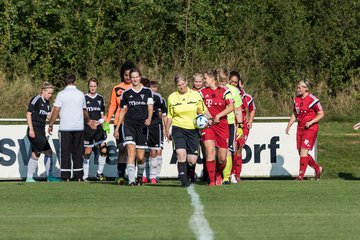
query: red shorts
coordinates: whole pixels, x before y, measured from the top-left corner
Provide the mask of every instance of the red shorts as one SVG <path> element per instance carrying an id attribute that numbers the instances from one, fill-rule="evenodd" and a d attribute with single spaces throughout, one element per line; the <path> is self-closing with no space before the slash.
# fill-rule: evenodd
<path id="1" fill-rule="evenodd" d="M 302 148 L 303 149 L 305 149 L 312 150 L 314 145 L 315 144 L 318 130 L 317 128 L 312 128 L 308 129 L 298 128 L 297 131 L 297 148 L 298 150 Z"/>
<path id="2" fill-rule="evenodd" d="M 237 143 L 239 147 L 243 148 L 247 140 L 250 130 L 247 126 L 246 122 L 243 127 L 243 133 L 241 137 L 237 140 Z"/>
<path id="3" fill-rule="evenodd" d="M 203 142 L 207 140 L 214 140 L 215 142 L 215 146 L 221 148 L 228 148 L 229 132 L 229 128 L 227 122 L 219 122 L 221 123 L 211 125 L 210 127 L 205 129 L 201 131 L 201 135 L 202 135 L 201 139 Z"/>

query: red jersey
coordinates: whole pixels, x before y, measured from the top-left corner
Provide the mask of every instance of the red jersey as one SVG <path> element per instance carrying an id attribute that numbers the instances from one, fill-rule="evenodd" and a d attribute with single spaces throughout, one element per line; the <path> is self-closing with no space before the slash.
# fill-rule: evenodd
<path id="1" fill-rule="evenodd" d="M 214 90 L 209 87 L 204 88 L 199 91 L 199 92 L 204 100 L 204 102 L 208 110 L 212 116 L 213 118 L 218 114 L 223 111 L 226 107 L 228 105 L 233 101 L 230 90 L 225 86 L 220 87 L 220 86 L 215 89 Z M 227 122 L 227 117 L 226 115 L 221 118 L 220 117 L 220 122 Z"/>
<path id="2" fill-rule="evenodd" d="M 322 110 L 322 107 L 319 101 L 314 95 L 310 94 L 305 97 L 306 98 L 299 97 L 295 97 L 294 100 L 294 108 L 293 110 L 296 117 L 298 121 L 298 128 L 304 128 L 306 123 L 310 121 L 316 117 L 317 113 L 318 112 Z M 314 126 L 314 128 L 317 128 L 317 122 L 310 127 Z"/>
<path id="3" fill-rule="evenodd" d="M 241 107 L 243 119 L 243 122 L 246 123 L 247 121 L 245 109 L 248 108 L 249 112 L 250 113 L 256 109 L 254 101 L 251 95 L 250 95 L 243 90 L 245 89 L 240 89 L 240 93 L 242 98 L 242 103 Z"/>

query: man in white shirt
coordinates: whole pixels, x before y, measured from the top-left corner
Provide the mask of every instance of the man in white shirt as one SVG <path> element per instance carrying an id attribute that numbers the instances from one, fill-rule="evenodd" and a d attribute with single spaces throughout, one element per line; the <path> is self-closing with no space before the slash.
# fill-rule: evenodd
<path id="1" fill-rule="evenodd" d="M 66 85 L 65 89 L 59 92 L 56 98 L 49 122 L 49 133 L 52 134 L 52 128 L 54 123 L 59 115 L 60 113 L 59 139 L 60 141 L 60 156 L 61 178 L 65 181 L 69 181 L 71 177 L 71 173 L 73 170 L 73 176 L 76 181 L 81 181 L 83 176 L 82 157 L 84 153 L 84 136 L 83 134 L 85 121 L 91 128 L 95 129 L 98 123 L 94 120 L 90 120 L 88 113 L 86 110 L 86 106 L 84 93 L 77 89 L 75 85 L 76 77 L 72 74 L 67 74 L 65 78 L 65 83 Z M 71 168 L 71 160 L 72 162 L 72 168 Z"/>

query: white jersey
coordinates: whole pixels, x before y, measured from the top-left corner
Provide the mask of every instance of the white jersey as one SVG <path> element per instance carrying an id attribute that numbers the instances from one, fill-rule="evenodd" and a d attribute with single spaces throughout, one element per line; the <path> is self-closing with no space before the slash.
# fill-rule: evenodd
<path id="1" fill-rule="evenodd" d="M 53 106 L 60 107 L 60 122 L 59 131 L 84 131 L 84 116 L 83 112 L 86 107 L 86 105 L 84 93 L 77 89 L 75 85 L 70 85 L 63 90 L 59 92 L 57 96 L 55 102 Z"/>

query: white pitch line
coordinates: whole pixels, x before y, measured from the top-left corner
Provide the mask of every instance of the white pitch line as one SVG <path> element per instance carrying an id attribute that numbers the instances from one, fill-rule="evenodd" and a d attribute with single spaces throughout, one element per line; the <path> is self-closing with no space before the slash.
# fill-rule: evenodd
<path id="1" fill-rule="evenodd" d="M 191 217 L 190 218 L 189 223 L 192 230 L 195 234 L 196 235 L 196 239 L 201 240 L 213 240 L 214 238 L 214 234 L 212 230 L 209 225 L 209 224 L 204 215 L 204 207 L 201 202 L 199 196 L 196 192 L 192 184 L 191 186 L 187 188 L 187 191 L 191 198 L 191 203 L 194 209 L 194 211 Z"/>

